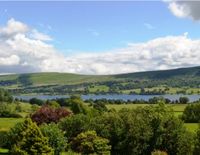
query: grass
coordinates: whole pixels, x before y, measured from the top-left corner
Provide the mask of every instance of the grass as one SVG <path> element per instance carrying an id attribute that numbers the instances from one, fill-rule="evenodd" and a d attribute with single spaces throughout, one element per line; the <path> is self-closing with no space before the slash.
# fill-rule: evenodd
<path id="1" fill-rule="evenodd" d="M 127 108 L 132 109 L 139 107 L 142 107 L 150 105 L 151 104 L 118 104 L 120 105 L 116 104 L 108 104 L 110 105 L 106 105 L 108 109 L 113 109 L 113 108 L 118 111 L 119 110 L 123 108 Z M 170 107 L 175 111 L 173 112 L 183 112 L 186 106 L 186 104 L 176 104 L 174 105 L 166 105 Z"/>
<path id="2" fill-rule="evenodd" d="M 24 119 L 25 118 L 0 118 L 0 131 L 6 131 L 13 127 L 16 123 L 22 122 Z"/>
<path id="3" fill-rule="evenodd" d="M 187 129 L 192 132 L 196 132 L 196 131 L 198 128 L 199 124 L 197 123 L 186 123 L 184 124 Z"/>
<path id="4" fill-rule="evenodd" d="M 113 78 L 110 76 L 105 76 L 87 75 L 82 75 L 66 73 L 32 73 L 34 74 L 29 74 L 30 76 L 30 80 L 35 86 L 42 85 L 55 85 L 55 84 L 60 85 L 67 84 L 65 85 L 72 84 L 76 84 L 92 82 L 99 82 L 108 80 Z"/>
<path id="5" fill-rule="evenodd" d="M 109 88 L 108 86 L 104 85 L 95 85 L 97 86 L 93 86 L 89 87 L 89 92 L 93 93 L 99 91 L 101 91 L 108 92 Z"/>
<path id="6" fill-rule="evenodd" d="M 9 150 L 1 148 L 0 149 L 0 155 L 8 155 L 9 153 L 8 152 Z"/>

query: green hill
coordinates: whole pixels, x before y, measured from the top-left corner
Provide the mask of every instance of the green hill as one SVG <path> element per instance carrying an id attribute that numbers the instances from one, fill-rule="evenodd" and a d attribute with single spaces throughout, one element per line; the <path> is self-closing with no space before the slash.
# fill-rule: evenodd
<path id="1" fill-rule="evenodd" d="M 24 91 L 22 92 L 26 93 L 29 89 L 28 93 L 32 92 L 31 88 L 34 92 L 36 89 L 38 94 L 41 90 L 43 92 L 51 90 L 51 92 L 57 92 L 61 91 L 68 92 L 87 92 L 91 90 L 93 91 L 92 93 L 104 91 L 109 92 L 119 92 L 127 90 L 133 90 L 143 88 L 165 87 L 182 88 L 188 87 L 189 88 L 194 88 L 198 89 L 200 85 L 200 67 L 192 67 L 188 68 L 182 68 L 170 70 L 151 71 L 143 72 L 132 73 L 112 75 L 84 75 L 65 73 L 37 73 L 23 74 L 1 75 L 0 78 L 0 86 L 16 92 Z"/>

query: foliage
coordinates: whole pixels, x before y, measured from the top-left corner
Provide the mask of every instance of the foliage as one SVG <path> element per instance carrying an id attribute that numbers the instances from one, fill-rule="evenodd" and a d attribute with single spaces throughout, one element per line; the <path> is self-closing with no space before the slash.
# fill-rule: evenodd
<path id="1" fill-rule="evenodd" d="M 71 148 L 76 152 L 78 152 L 84 154 L 91 154 L 95 153 L 98 154 L 102 154 L 107 155 L 105 154 L 110 154 L 110 152 L 111 146 L 108 145 L 109 141 L 107 139 L 97 136 L 96 132 L 94 131 L 89 131 L 81 133 L 74 138 L 70 144 L 71 144 Z"/>
<path id="2" fill-rule="evenodd" d="M 26 119 L 23 123 L 19 123 L 17 124 L 12 128 L 11 129 L 8 134 L 8 146 L 11 152 L 11 154 L 17 154 L 15 155 L 21 154 L 26 155 L 24 154 L 36 155 L 34 154 L 39 154 L 44 155 L 52 152 L 52 149 L 48 146 L 48 142 L 47 138 L 45 138 L 36 124 L 31 121 L 31 119 Z"/>
<path id="3" fill-rule="evenodd" d="M 184 104 L 190 103 L 189 102 L 189 98 L 187 97 L 180 97 L 179 99 L 179 103 Z"/>
<path id="4" fill-rule="evenodd" d="M 5 147 L 6 146 L 7 138 L 7 131 L 0 131 L 0 148 Z"/>
<path id="5" fill-rule="evenodd" d="M 53 108 L 49 106 L 42 106 L 41 108 L 31 115 L 31 119 L 39 125 L 41 125 L 43 123 L 50 123 L 52 122 L 57 123 L 60 119 L 68 116 L 71 115 L 71 112 L 68 110 L 64 108 Z"/>
<path id="6" fill-rule="evenodd" d="M 104 103 L 94 103 L 93 106 L 93 108 L 101 112 L 105 112 L 108 111 L 108 110 Z"/>
<path id="7" fill-rule="evenodd" d="M 67 146 L 67 140 L 64 136 L 64 133 L 59 129 L 57 124 L 53 124 L 53 123 L 51 124 L 45 124 L 40 127 L 40 128 L 42 132 L 45 137 L 48 137 L 48 142 L 50 146 L 54 149 L 54 155 L 59 155 L 61 151 L 64 151 Z"/>
<path id="8" fill-rule="evenodd" d="M 72 139 L 82 132 L 84 132 L 88 130 L 90 125 L 91 118 L 87 115 L 82 114 L 78 114 L 76 115 L 72 115 L 69 117 L 67 117 L 61 120 L 60 124 L 59 122 L 59 127 L 65 132 L 65 136 L 70 140 Z"/>
<path id="9" fill-rule="evenodd" d="M 47 100 L 45 104 L 46 105 L 47 105 L 54 108 L 59 108 L 60 106 L 58 103 L 58 102 L 52 100 L 52 101 Z"/>
<path id="10" fill-rule="evenodd" d="M 80 113 L 87 114 L 89 110 L 87 106 L 85 104 L 80 97 L 78 97 L 72 96 L 70 99 L 70 103 L 71 109 L 74 114 L 79 114 Z"/>
<path id="11" fill-rule="evenodd" d="M 182 118 L 185 122 L 190 123 L 199 123 L 200 119 L 200 103 L 195 103 L 197 104 L 191 104 L 187 105 L 183 112 Z"/>
<path id="12" fill-rule="evenodd" d="M 13 110 L 11 106 L 12 106 L 12 105 L 5 103 L 1 103 L 0 106 L 0 117 L 10 117 L 17 118 L 21 118 L 21 115 L 18 114 L 14 111 Z"/>
<path id="13" fill-rule="evenodd" d="M 194 151 L 194 155 L 199 155 L 200 149 L 200 125 L 196 133 L 194 145 L 195 145 Z"/>
<path id="14" fill-rule="evenodd" d="M 111 153 L 120 153 L 121 146 L 120 148 L 120 146 L 123 136 L 122 136 L 125 129 L 124 128 L 124 122 L 120 115 L 118 113 L 114 112 L 111 112 L 107 113 L 103 113 L 103 114 L 96 117 L 92 120 L 90 125 L 92 129 L 96 131 L 99 136 L 109 139 L 110 143 L 112 147 Z"/>
<path id="15" fill-rule="evenodd" d="M 43 105 L 44 103 L 44 101 L 40 99 L 36 98 L 31 98 L 29 101 L 29 103 L 33 105 L 34 104 L 39 105 Z"/>
<path id="16" fill-rule="evenodd" d="M 8 91 L 1 88 L 0 89 L 0 102 L 6 102 L 11 103 L 13 101 L 13 97 L 12 96 Z"/>
<path id="17" fill-rule="evenodd" d="M 169 155 L 164 151 L 157 150 L 153 152 L 152 151 L 151 155 Z"/>

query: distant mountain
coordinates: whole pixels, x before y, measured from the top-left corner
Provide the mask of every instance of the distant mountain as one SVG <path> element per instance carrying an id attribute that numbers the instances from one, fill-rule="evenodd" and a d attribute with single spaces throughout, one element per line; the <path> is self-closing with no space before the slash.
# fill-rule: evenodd
<path id="1" fill-rule="evenodd" d="M 104 86 L 111 90 L 115 89 L 115 91 L 125 90 L 127 88 L 122 88 L 125 86 L 129 89 L 134 88 L 134 89 L 143 87 L 146 88 L 155 87 L 163 85 L 171 87 L 192 87 L 199 88 L 200 84 L 200 67 L 192 67 L 188 68 L 183 68 L 168 70 L 151 71 L 143 72 L 132 73 L 112 75 L 83 75 L 67 73 L 40 73 L 20 74 L 4 75 L 0 75 L 0 86 L 8 89 L 13 90 L 18 92 L 19 90 L 23 91 L 28 89 L 30 94 L 32 89 L 37 89 L 37 93 L 43 92 L 44 89 L 48 90 L 52 89 L 52 92 L 62 91 L 66 88 L 66 92 L 75 90 L 74 91 L 78 90 L 80 93 L 82 90 L 87 91 L 90 87 L 99 86 Z M 131 84 L 131 88 L 128 88 L 127 84 Z"/>

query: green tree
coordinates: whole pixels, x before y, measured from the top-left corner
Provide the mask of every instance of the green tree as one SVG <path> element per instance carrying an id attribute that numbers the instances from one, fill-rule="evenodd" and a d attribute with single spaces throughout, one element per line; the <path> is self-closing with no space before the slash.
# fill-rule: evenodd
<path id="1" fill-rule="evenodd" d="M 194 103 L 196 104 L 191 104 L 187 105 L 183 112 L 182 116 L 182 120 L 186 122 L 187 123 L 199 123 L 200 119 L 200 103 Z"/>
<path id="2" fill-rule="evenodd" d="M 181 104 L 185 104 L 189 103 L 189 98 L 187 97 L 181 97 L 180 96 L 179 101 Z"/>
<path id="3" fill-rule="evenodd" d="M 45 124 L 40 127 L 40 128 L 42 132 L 45 137 L 48 137 L 48 142 L 50 146 L 54 149 L 54 155 L 59 155 L 61 151 L 64 151 L 67 146 L 67 140 L 65 136 L 64 138 L 64 133 L 59 129 L 57 124 L 51 123 L 53 124 L 47 124 L 49 125 Z"/>
<path id="4" fill-rule="evenodd" d="M 120 145 L 123 138 L 123 134 L 125 129 L 124 128 L 124 122 L 123 120 L 117 112 L 111 112 L 107 113 L 103 113 L 103 114 L 96 117 L 91 121 L 91 125 L 92 130 L 95 130 L 99 136 L 109 139 L 110 143 L 112 147 L 111 153 L 113 154 L 120 153 L 121 148 Z"/>
<path id="5" fill-rule="evenodd" d="M 79 98 L 72 97 L 71 99 L 70 97 L 70 101 L 71 109 L 74 114 L 79 114 L 80 113 L 87 114 L 89 110 L 88 108 L 83 101 Z"/>
<path id="6" fill-rule="evenodd" d="M 67 117 L 61 120 L 60 124 L 59 122 L 59 127 L 65 132 L 65 136 L 70 140 L 72 139 L 82 132 L 84 132 L 88 130 L 90 125 L 91 118 L 87 115 L 81 114 L 76 114 L 78 115 L 73 115 L 69 117 Z"/>
<path id="7" fill-rule="evenodd" d="M 101 154 L 103 155 L 110 154 L 111 146 L 108 145 L 109 141 L 110 140 L 97 136 L 97 135 L 95 131 L 89 131 L 81 133 L 74 138 L 70 144 L 73 151 L 84 154 Z"/>
<path id="8" fill-rule="evenodd" d="M 35 155 L 39 154 L 42 155 L 51 154 L 52 150 L 50 146 L 49 148 L 48 141 L 49 140 L 45 137 L 44 137 L 39 128 L 39 127 L 28 118 L 23 123 L 19 123 L 17 124 L 12 128 L 11 129 L 8 134 L 8 146 L 10 150 L 11 154 L 22 154 Z"/>
<path id="9" fill-rule="evenodd" d="M 194 145 L 195 143 L 194 151 L 194 155 L 199 155 L 200 149 L 200 126 L 199 126 L 197 131 L 196 134 L 195 138 L 195 142 Z"/>
<path id="10" fill-rule="evenodd" d="M 0 88 L 0 101 L 5 102 L 11 103 L 13 101 L 13 97 L 12 96 L 7 90 Z"/>

